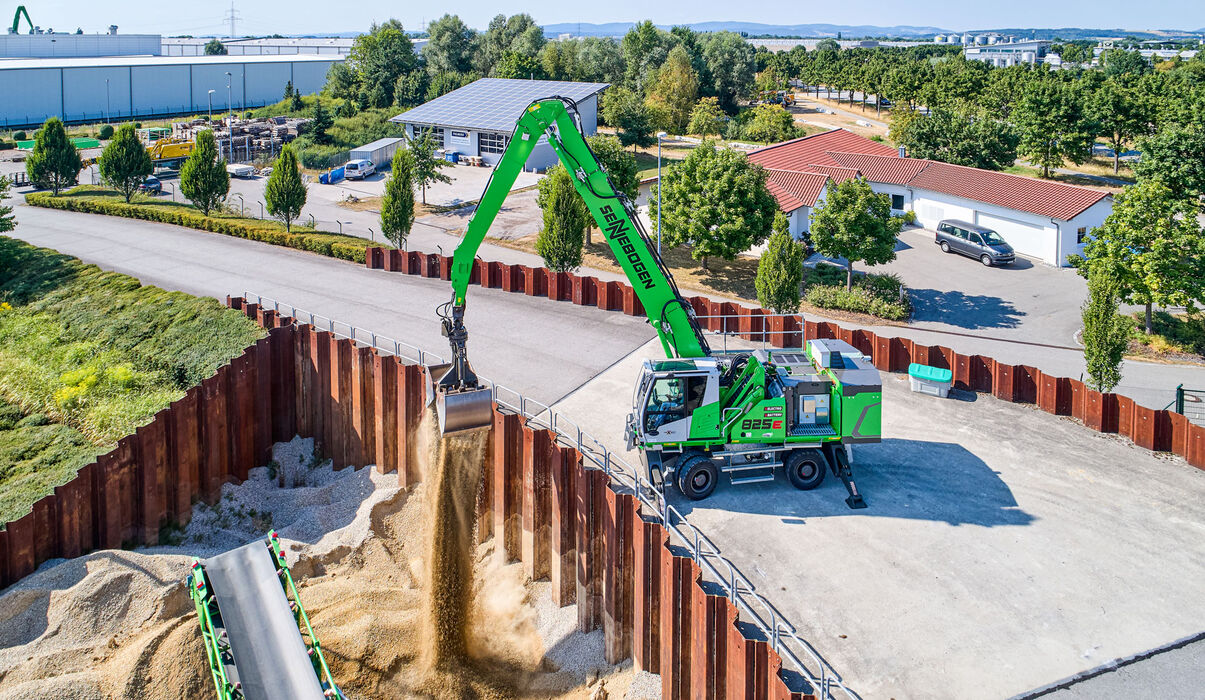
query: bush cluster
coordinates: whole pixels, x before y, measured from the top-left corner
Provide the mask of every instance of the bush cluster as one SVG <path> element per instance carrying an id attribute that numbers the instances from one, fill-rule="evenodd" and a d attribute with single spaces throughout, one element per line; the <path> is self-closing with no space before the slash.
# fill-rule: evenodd
<path id="1" fill-rule="evenodd" d="M 821 265 L 810 271 L 804 298 L 807 303 L 819 308 L 840 310 L 867 314 L 890 320 L 903 321 L 910 317 L 912 310 L 911 303 L 906 294 L 901 295 L 902 281 L 896 274 L 872 274 L 855 276 L 852 289 L 847 290 L 844 283 L 845 271 L 835 267 Z"/>
<path id="2" fill-rule="evenodd" d="M 54 196 L 48 193 L 34 193 L 26 196 L 26 202 L 30 205 L 77 212 L 99 214 L 159 222 L 303 250 L 329 257 L 364 263 L 366 247 L 382 245 L 350 236 L 305 230 L 289 232 L 271 222 L 209 216 L 205 216 L 190 207 L 165 207 L 105 199 L 74 196 Z"/>

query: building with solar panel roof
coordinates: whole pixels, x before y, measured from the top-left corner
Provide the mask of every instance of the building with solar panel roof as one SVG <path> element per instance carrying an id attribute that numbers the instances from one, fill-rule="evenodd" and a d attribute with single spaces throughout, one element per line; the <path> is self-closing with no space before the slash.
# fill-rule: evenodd
<path id="1" fill-rule="evenodd" d="M 518 118 L 532 101 L 555 96 L 568 97 L 577 103 L 583 131 L 587 136 L 596 133 L 597 123 L 598 96 L 609 84 L 560 81 L 484 78 L 446 94 L 392 118 L 393 122 L 404 125 L 407 138 L 420 137 L 429 130 L 453 158 L 479 157 L 484 163 L 492 166 L 502 157 Z M 543 170 L 557 163 L 557 156 L 542 138 L 528 159 L 527 169 Z"/>

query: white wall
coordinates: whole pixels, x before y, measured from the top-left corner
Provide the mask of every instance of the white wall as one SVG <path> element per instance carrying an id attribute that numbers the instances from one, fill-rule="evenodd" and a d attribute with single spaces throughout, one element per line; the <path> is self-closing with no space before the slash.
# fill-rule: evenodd
<path id="1" fill-rule="evenodd" d="M 98 57 L 132 55 L 160 55 L 161 37 L 157 34 L 56 34 L 0 34 L 0 58 L 52 58 L 75 57 Z M 21 29 L 27 30 L 23 20 Z"/>
<path id="2" fill-rule="evenodd" d="M 912 208 L 912 194 L 910 189 L 904 186 L 891 184 L 877 183 L 871 182 L 870 185 L 873 192 L 890 195 L 900 195 L 904 197 L 904 207 L 901 209 L 893 209 L 893 213 L 901 213 Z"/>
<path id="3" fill-rule="evenodd" d="M 1052 265 L 1066 265 L 1065 256 L 1060 256 L 1060 225 L 1047 217 L 925 190 L 916 189 L 912 195 L 918 223 L 927 228 L 933 229 L 943 219 L 957 219 L 994 228 L 1013 247 L 1017 254 L 1036 259 Z"/>
<path id="4" fill-rule="evenodd" d="M 261 106 L 279 101 L 289 80 L 303 93 L 317 92 L 325 83 L 326 72 L 333 63 L 326 61 L 307 61 L 272 63 L 219 63 L 88 66 L 6 69 L 0 60 L 0 126 L 39 124 L 52 115 L 71 121 L 102 121 L 107 109 L 112 119 L 191 112 L 204 113 L 209 107 L 208 90 L 214 89 L 213 107 L 215 114 L 227 109 L 227 72 L 232 73 L 230 94 L 234 108 Z M 106 101 L 106 78 L 108 82 L 108 97 Z"/>
<path id="5" fill-rule="evenodd" d="M 60 114 L 62 109 L 61 70 L 56 68 L 0 70 L 0 123 L 29 124 L 43 122 L 47 116 Z"/>
<path id="6" fill-rule="evenodd" d="M 1084 226 L 1090 236 L 1093 229 L 1103 225 L 1104 221 L 1111 212 L 1113 203 L 1111 196 L 1103 199 L 1082 212 L 1071 220 L 1059 223 L 1059 256 L 1062 264 L 1066 266 L 1066 258 L 1071 255 L 1082 254 L 1083 250 L 1083 244 L 1077 244 L 1078 229 Z"/>

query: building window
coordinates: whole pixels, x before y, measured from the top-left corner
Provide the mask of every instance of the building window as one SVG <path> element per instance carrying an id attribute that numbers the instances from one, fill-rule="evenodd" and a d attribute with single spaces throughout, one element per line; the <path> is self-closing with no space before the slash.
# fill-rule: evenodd
<path id="1" fill-rule="evenodd" d="M 504 134 L 494 133 L 482 132 L 478 134 L 479 153 L 484 154 L 503 154 L 510 137 Z"/>
<path id="2" fill-rule="evenodd" d="M 894 210 L 903 210 L 905 205 L 904 202 L 904 196 L 901 194 L 891 194 L 891 208 Z"/>
<path id="3" fill-rule="evenodd" d="M 415 135 L 416 139 L 422 139 L 425 135 L 430 134 L 436 143 L 442 147 L 444 143 L 444 127 L 419 127 L 414 127 Z"/>
<path id="4" fill-rule="evenodd" d="M 1081 245 L 1085 243 L 1087 238 L 1087 227 L 1081 227 L 1077 229 L 1077 244 Z"/>

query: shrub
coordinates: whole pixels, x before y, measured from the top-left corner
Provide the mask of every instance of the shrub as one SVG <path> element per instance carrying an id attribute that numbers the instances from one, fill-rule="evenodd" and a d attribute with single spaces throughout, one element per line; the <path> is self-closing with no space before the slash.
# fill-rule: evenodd
<path id="1" fill-rule="evenodd" d="M 100 127 L 98 134 L 101 140 L 107 140 L 113 137 L 114 131 L 114 127 L 109 124 L 105 124 Z"/>
<path id="2" fill-rule="evenodd" d="M 907 210 L 901 217 L 906 225 L 915 225 L 917 219 L 915 211 L 911 210 Z"/>
<path id="3" fill-rule="evenodd" d="M 12 134 L 13 139 L 16 141 L 20 141 L 27 140 L 27 135 L 25 131 L 17 131 Z"/>
<path id="4" fill-rule="evenodd" d="M 11 150 L 15 148 L 16 144 L 12 142 L 8 142 L 6 141 L 0 140 L 0 150 Z"/>
<path id="5" fill-rule="evenodd" d="M 65 196 L 54 197 L 47 193 L 34 193 L 26 196 L 26 202 L 32 206 L 153 221 L 175 225 L 303 250 L 330 257 L 364 263 L 366 247 L 381 245 L 360 238 L 318 231 L 303 231 L 286 232 L 282 226 L 273 222 L 212 216 L 206 217 L 192 207 L 147 205 L 136 203 L 127 204 L 112 198 L 80 196 L 96 191 L 89 188 L 80 188 Z"/>
<path id="6" fill-rule="evenodd" d="M 845 271 L 834 266 L 820 265 L 809 273 L 808 284 L 804 297 L 806 302 L 818 308 L 848 311 L 867 314 L 890 320 L 905 321 L 911 314 L 911 304 L 906 294 L 902 294 L 903 283 L 895 274 L 874 274 L 857 276 L 851 289 L 845 289 Z"/>

